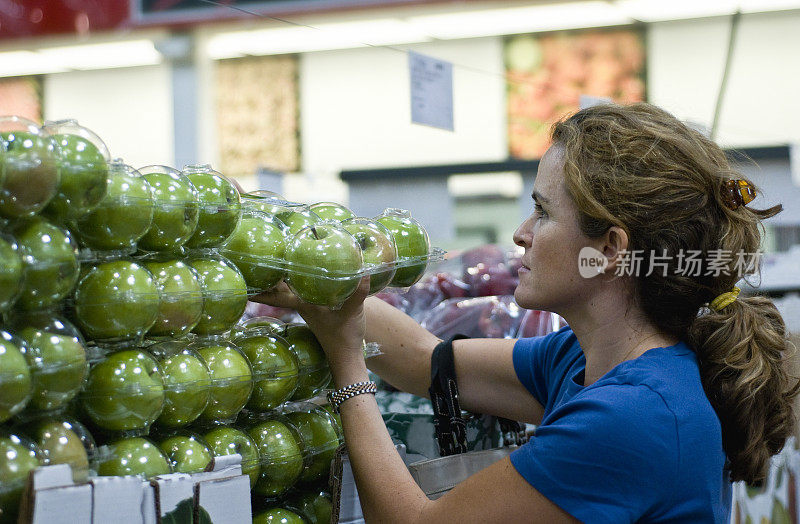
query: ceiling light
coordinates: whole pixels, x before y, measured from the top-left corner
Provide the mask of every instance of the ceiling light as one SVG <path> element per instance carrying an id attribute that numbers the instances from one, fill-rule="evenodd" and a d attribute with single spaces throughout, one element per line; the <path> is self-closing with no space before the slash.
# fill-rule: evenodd
<path id="1" fill-rule="evenodd" d="M 661 0 L 618 0 L 613 4 L 631 18 L 644 22 L 652 22 L 720 16 L 733 14 L 737 9 L 739 1 L 735 0 L 671 0 L 667 1 Z"/>
<path id="2" fill-rule="evenodd" d="M 154 43 L 150 40 L 130 41 L 47 48 L 39 49 L 38 54 L 61 63 L 65 68 L 83 70 L 154 65 L 161 62 L 162 56 L 156 49 Z"/>
<path id="3" fill-rule="evenodd" d="M 386 19 L 368 21 L 322 24 L 315 27 L 288 27 L 249 31 L 241 31 L 218 34 L 210 39 L 207 49 L 209 56 L 214 59 L 229 58 L 247 55 L 269 55 L 352 48 L 368 46 L 384 46 L 427 41 L 431 39 L 417 28 L 400 20 Z"/>
<path id="4" fill-rule="evenodd" d="M 42 74 L 67 71 L 67 68 L 56 60 L 50 57 L 46 57 L 31 51 L 13 51 L 0 53 L 0 77 L 22 76 L 29 75 Z"/>
<path id="5" fill-rule="evenodd" d="M 407 20 L 435 38 L 444 39 L 453 39 L 557 30 L 606 26 L 627 24 L 633 22 L 628 16 L 607 2 L 597 1 L 586 1 L 561 4 L 497 9 L 412 17 Z"/>

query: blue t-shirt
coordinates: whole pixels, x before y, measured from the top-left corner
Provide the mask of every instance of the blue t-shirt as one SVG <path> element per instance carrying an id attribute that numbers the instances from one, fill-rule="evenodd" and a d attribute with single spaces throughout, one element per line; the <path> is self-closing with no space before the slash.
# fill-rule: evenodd
<path id="1" fill-rule="evenodd" d="M 723 448 L 719 420 L 704 393 L 694 352 L 684 342 L 665 348 L 651 349 L 638 358 L 621 363 L 593 384 L 584 387 L 585 358 L 572 329 L 566 327 L 547 336 L 520 340 L 514 345 L 513 362 L 519 380 L 544 407 L 544 416 L 532 440 L 511 454 L 512 465 L 531 485 L 551 501 L 579 520 L 592 523 L 657 522 L 729 522 L 731 507 L 731 486 Z"/>

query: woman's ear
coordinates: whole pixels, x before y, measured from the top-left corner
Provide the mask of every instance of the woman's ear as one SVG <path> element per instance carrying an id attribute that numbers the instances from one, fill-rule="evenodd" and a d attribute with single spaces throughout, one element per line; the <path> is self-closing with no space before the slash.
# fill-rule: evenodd
<path id="1" fill-rule="evenodd" d="M 611 226 L 606 232 L 603 237 L 603 243 L 600 250 L 607 259 L 608 263 L 605 269 L 605 274 L 612 274 L 616 273 L 618 267 L 623 263 L 623 259 L 626 255 L 629 244 L 629 238 L 627 232 L 622 228 L 618 226 Z"/>

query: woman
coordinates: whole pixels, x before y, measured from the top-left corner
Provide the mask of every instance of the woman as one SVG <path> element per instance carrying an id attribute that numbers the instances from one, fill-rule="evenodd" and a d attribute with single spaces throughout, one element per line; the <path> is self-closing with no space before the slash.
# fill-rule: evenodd
<path id="1" fill-rule="evenodd" d="M 721 149 L 662 110 L 646 104 L 627 106 L 605 105 L 583 110 L 552 127 L 553 144 L 541 160 L 533 191 L 534 211 L 516 230 L 514 242 L 525 249 L 516 300 L 522 307 L 556 312 L 570 325 L 546 337 L 518 340 L 458 340 L 453 347 L 462 408 L 538 424 L 535 437 L 508 457 L 470 477 L 440 499 L 429 501 L 413 481 L 393 447 L 372 394 L 348 396 L 338 406 L 366 521 L 408 522 L 728 522 L 731 502 L 731 481 L 757 482 L 765 477 L 769 457 L 780 450 L 793 427 L 792 401 L 798 391 L 797 381 L 786 374 L 787 345 L 783 320 L 773 304 L 763 297 L 739 297 L 734 285 L 746 272 L 758 271 L 752 263 L 741 263 L 760 246 L 760 220 L 780 212 L 780 206 L 762 211 L 746 206 L 756 190 L 732 171 Z M 430 356 L 439 340 L 408 317 L 373 297 L 364 300 L 366 282 L 339 312 L 298 303 L 285 286 L 260 297 L 271 304 L 297 307 L 326 348 L 336 389 L 369 380 L 361 349 L 362 339 L 379 343 L 384 355 L 369 359 L 368 367 L 399 389 L 424 396 L 430 383 Z M 599 260 L 601 269 L 590 279 L 578 264 L 589 255 Z"/>

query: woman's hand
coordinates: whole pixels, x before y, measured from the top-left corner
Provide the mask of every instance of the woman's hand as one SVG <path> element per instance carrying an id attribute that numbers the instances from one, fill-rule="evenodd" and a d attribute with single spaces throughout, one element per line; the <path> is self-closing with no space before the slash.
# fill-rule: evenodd
<path id="1" fill-rule="evenodd" d="M 365 333 L 365 317 L 363 303 L 369 293 L 369 277 L 365 276 L 352 296 L 347 299 L 340 309 L 333 310 L 325 306 L 318 306 L 304 302 L 294 295 L 285 282 L 281 282 L 274 288 L 251 298 L 253 301 L 275 306 L 295 309 L 301 315 L 320 342 L 325 351 L 332 368 L 340 363 L 345 364 L 354 360 L 363 362 L 363 345 Z"/>

